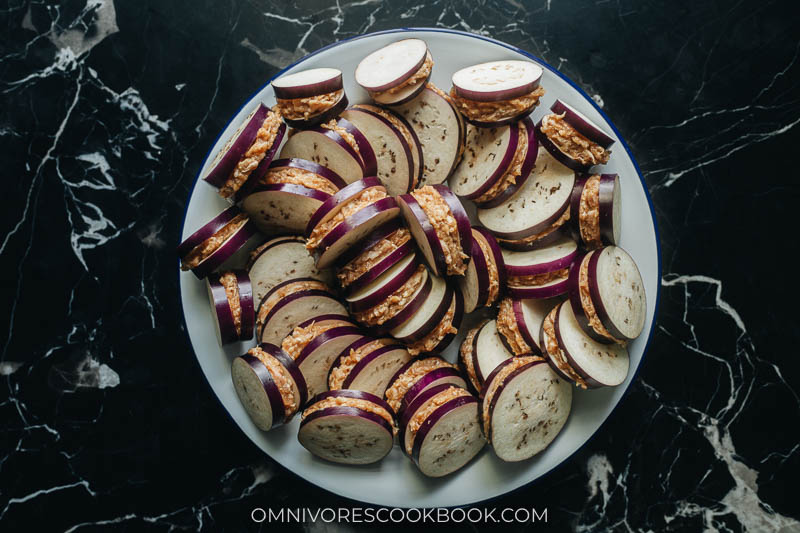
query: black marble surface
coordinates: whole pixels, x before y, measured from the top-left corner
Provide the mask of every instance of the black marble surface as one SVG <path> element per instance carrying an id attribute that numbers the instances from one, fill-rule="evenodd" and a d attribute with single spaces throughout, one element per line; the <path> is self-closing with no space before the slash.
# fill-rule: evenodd
<path id="1" fill-rule="evenodd" d="M 649 353 L 630 392 L 595 438 L 561 467 L 533 485 L 487 505 L 499 507 L 548 507 L 548 524 L 507 526 L 509 530 L 640 531 L 800 531 L 796 480 L 800 474 L 800 329 L 794 303 L 800 295 L 793 279 L 796 217 L 800 192 L 794 159 L 800 139 L 800 15 L 794 2 L 604 0 L 581 2 L 564 0 L 336 2 L 110 0 L 6 1 L 0 7 L 0 159 L 4 188 L 0 224 L 0 270 L 3 296 L 0 308 L 0 531 L 257 531 L 249 516 L 254 507 L 346 506 L 350 503 L 300 480 L 265 457 L 229 419 L 203 377 L 181 325 L 174 251 L 189 191 L 208 148 L 241 103 L 283 65 L 326 44 L 358 34 L 400 26 L 435 26 L 470 31 L 504 40 L 540 56 L 580 84 L 612 118 L 638 158 L 657 210 L 663 258 L 660 311 Z M 367 531 L 370 526 L 313 523 L 293 527 L 311 531 Z M 499 526 L 473 525 L 478 532 Z"/>

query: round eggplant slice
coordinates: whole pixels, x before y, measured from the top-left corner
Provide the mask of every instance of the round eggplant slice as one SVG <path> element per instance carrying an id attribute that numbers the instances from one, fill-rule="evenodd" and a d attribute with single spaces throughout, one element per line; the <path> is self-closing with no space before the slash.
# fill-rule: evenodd
<path id="1" fill-rule="evenodd" d="M 377 173 L 377 161 L 373 150 L 363 132 L 352 123 L 345 119 L 340 117 L 336 122 L 336 127 L 343 130 L 342 137 L 345 133 L 353 138 L 357 147 L 357 151 L 361 159 L 365 176 L 375 176 Z M 347 105 L 344 105 L 341 110 L 346 109 Z"/>
<path id="2" fill-rule="evenodd" d="M 178 256 L 182 258 L 188 254 L 195 248 L 224 228 L 228 224 L 236 217 L 243 213 L 237 206 L 231 206 L 223 211 L 207 223 L 202 226 L 183 241 L 176 249 Z"/>
<path id="3" fill-rule="evenodd" d="M 518 252 L 505 250 L 502 252 L 508 278 L 536 276 L 564 269 L 568 269 L 577 255 L 577 244 L 571 238 L 563 237 L 554 243 L 532 251 Z"/>
<path id="4" fill-rule="evenodd" d="M 613 138 L 601 128 L 588 118 L 568 104 L 559 99 L 554 102 L 550 109 L 554 114 L 564 114 L 564 120 L 582 135 L 591 141 L 605 148 L 609 147 L 615 142 Z"/>
<path id="5" fill-rule="evenodd" d="M 280 158 L 299 158 L 314 162 L 330 169 L 349 183 L 356 181 L 366 176 L 364 166 L 361 157 L 347 141 L 338 133 L 332 130 L 319 127 L 314 129 L 296 132 L 288 138 L 280 153 Z"/>
<path id="6" fill-rule="evenodd" d="M 399 437 L 398 441 L 403 451 L 410 456 L 413 449 L 414 432 L 406 432 L 407 427 L 412 417 L 421 409 L 430 405 L 432 399 L 444 391 L 449 391 L 453 393 L 453 387 L 450 383 L 444 382 L 426 387 L 406 403 L 404 396 L 398 415 Z"/>
<path id="7" fill-rule="evenodd" d="M 308 98 L 334 92 L 343 89 L 342 71 L 334 68 L 315 68 L 284 75 L 271 82 L 276 98 L 289 99 Z"/>
<path id="8" fill-rule="evenodd" d="M 560 218 L 568 208 L 570 196 L 575 180 L 574 172 L 557 161 L 546 151 L 540 148 L 532 174 L 510 199 L 499 206 L 487 209 L 478 209 L 477 214 L 478 220 L 497 237 L 510 240 L 519 240 L 544 232 Z"/>
<path id="9" fill-rule="evenodd" d="M 277 285 L 289 280 L 301 278 L 309 278 L 320 281 L 330 286 L 333 280 L 331 271 L 317 269 L 313 259 L 306 249 L 304 239 L 299 236 L 286 236 L 273 239 L 265 243 L 254 251 L 249 262 L 249 276 L 253 289 L 254 302 L 260 302 L 269 291 Z"/>
<path id="10" fill-rule="evenodd" d="M 410 194 L 406 194 L 397 197 L 397 201 L 404 219 L 427 263 L 434 275 L 442 276 L 447 274 L 447 266 L 442 245 L 430 220 L 418 201 Z"/>
<path id="11" fill-rule="evenodd" d="M 428 47 L 424 40 L 417 39 L 404 39 L 390 44 L 366 56 L 357 66 L 355 72 L 355 81 L 366 90 L 372 92 L 384 91 L 402 84 L 418 71 L 423 64 L 428 54 Z"/>
<path id="12" fill-rule="evenodd" d="M 471 254 L 471 258 L 464 276 L 458 280 L 459 287 L 464 299 L 466 313 L 470 313 L 477 308 L 485 305 L 489 295 L 490 277 L 489 268 L 487 260 L 482 251 L 473 234 L 473 241 Z"/>
<path id="13" fill-rule="evenodd" d="M 527 344 L 538 354 L 542 353 L 543 349 L 540 343 L 540 335 L 542 323 L 547 315 L 560 301 L 559 299 L 512 299 L 512 306 L 517 326 L 521 335 Z"/>
<path id="14" fill-rule="evenodd" d="M 316 337 L 303 348 L 295 361 L 304 375 L 311 397 L 328 390 L 327 377 L 334 362 L 342 351 L 356 341 L 365 338 L 360 329 L 352 325 L 343 325 L 325 331 Z"/>
<path id="15" fill-rule="evenodd" d="M 268 369 L 259 359 L 252 355 L 246 354 L 234 359 L 232 363 L 232 380 L 235 391 L 246 411 L 256 426 L 260 429 L 266 431 L 283 423 L 285 416 L 285 411 L 280 392 Z"/>
<path id="16" fill-rule="evenodd" d="M 360 195 L 369 189 L 378 188 L 383 188 L 379 179 L 375 177 L 367 177 L 351 183 L 343 188 L 327 199 L 323 203 L 311 216 L 305 229 L 306 235 L 310 235 L 316 226 L 326 222 L 332 218 L 338 213 L 349 203 L 359 198 Z"/>
<path id="17" fill-rule="evenodd" d="M 452 82 L 456 92 L 460 96 L 467 99 L 483 102 L 494 102 L 514 99 L 534 91 L 539 86 L 543 71 L 541 67 L 529 61 L 508 60 L 478 64 L 459 70 L 452 75 Z"/>
<path id="18" fill-rule="evenodd" d="M 388 120 L 379 114 L 366 108 L 356 107 L 343 111 L 342 116 L 357 126 L 362 132 L 370 144 L 377 160 L 377 176 L 384 185 L 391 196 L 406 193 L 413 188 L 414 169 L 411 149 L 400 131 Z"/>
<path id="19" fill-rule="evenodd" d="M 215 187 L 219 188 L 223 186 L 238 163 L 253 143 L 260 128 L 270 111 L 265 105 L 259 104 L 240 125 L 215 156 L 209 166 L 209 170 L 203 175 L 203 180 Z"/>
<path id="20" fill-rule="evenodd" d="M 236 329 L 231 303 L 229 300 L 225 287 L 221 281 L 222 273 L 212 273 L 206 279 L 208 293 L 212 308 L 212 314 L 215 324 L 215 331 L 219 345 L 224 345 L 232 343 L 239 340 L 239 334 Z"/>
<path id="21" fill-rule="evenodd" d="M 325 192 L 295 184 L 269 184 L 258 187 L 242 200 L 242 208 L 251 218 L 260 231 L 267 234 L 285 231 L 293 233 L 300 233 L 304 231 L 313 213 L 331 196 Z"/>
<path id="22" fill-rule="evenodd" d="M 413 84 L 410 84 L 394 92 L 389 91 L 377 93 L 371 93 L 371 96 L 376 103 L 387 106 L 393 106 L 405 104 L 414 99 L 423 90 L 430 79 L 432 73 L 428 73 L 425 79 Z"/>
<path id="23" fill-rule="evenodd" d="M 246 271 L 240 270 L 221 273 L 211 273 L 207 279 L 208 293 L 214 310 L 213 314 L 219 341 L 221 345 L 228 344 L 240 340 L 252 339 L 255 316 L 252 285 Z M 237 328 L 234 309 L 238 311 L 239 323 Z"/>
<path id="24" fill-rule="evenodd" d="M 471 396 L 461 396 L 442 405 L 427 417 L 417 432 L 413 444 L 412 456 L 415 463 L 423 474 L 430 477 L 441 477 L 456 471 L 466 465 L 485 446 L 485 440 L 481 434 L 477 399 Z"/>
<path id="25" fill-rule="evenodd" d="M 296 169 L 300 171 L 308 172 L 314 174 L 318 177 L 328 181 L 337 189 L 340 190 L 347 186 L 347 182 L 340 176 L 330 169 L 312 161 L 296 158 L 283 159 L 273 160 L 269 165 L 268 169 L 272 171 L 290 169 Z"/>
<path id="26" fill-rule="evenodd" d="M 484 399 L 488 403 L 490 441 L 495 452 L 502 461 L 513 462 L 525 460 L 544 450 L 557 436 L 565 424 L 571 409 L 572 399 L 572 389 L 568 383 L 559 378 L 545 361 L 537 357 L 525 357 L 531 361 L 514 370 L 495 387 L 492 396 Z"/>
<path id="27" fill-rule="evenodd" d="M 406 321 L 391 330 L 391 335 L 402 342 L 407 343 L 412 343 L 421 339 L 431 332 L 441 321 L 448 309 L 453 295 L 453 290 L 442 278 L 428 274 L 432 284 L 430 291 L 418 310 Z"/>
<path id="28" fill-rule="evenodd" d="M 316 289 L 300 290 L 281 299 L 274 305 L 262 322 L 259 337 L 261 342 L 276 344 L 281 342 L 299 324 L 315 316 L 323 314 L 336 314 L 347 315 L 347 309 L 327 291 Z"/>
<path id="29" fill-rule="evenodd" d="M 245 217 L 238 225 L 233 223 L 214 235 L 214 239 L 224 239 L 216 248 L 209 252 L 191 271 L 200 279 L 203 279 L 215 270 L 240 267 L 244 260 L 242 255 L 247 253 L 261 238 L 255 225 Z"/>
<path id="30" fill-rule="evenodd" d="M 342 405 L 315 410 L 302 420 L 298 433 L 298 440 L 303 447 L 316 456 L 334 463 L 360 465 L 378 462 L 391 451 L 393 444 L 393 430 L 391 424 L 378 414 L 355 407 Z"/>
<path id="31" fill-rule="evenodd" d="M 459 289 L 453 289 L 452 297 L 449 305 L 441 322 L 427 335 L 418 341 L 408 345 L 409 352 L 413 354 L 434 354 L 443 352 L 450 344 L 454 340 L 463 320 L 464 312 L 463 297 Z"/>
<path id="32" fill-rule="evenodd" d="M 461 161 L 450 178 L 449 183 L 451 190 L 458 196 L 469 199 L 475 199 L 487 192 L 509 169 L 513 161 L 519 141 L 519 129 L 516 123 L 510 125 L 494 128 L 478 128 L 471 126 L 467 127 L 466 147 Z"/>
<path id="33" fill-rule="evenodd" d="M 365 391 L 382 397 L 389 381 L 396 371 L 410 361 L 412 357 L 402 345 L 387 345 L 374 350 L 360 359 L 352 368 L 343 383 L 343 388 Z"/>
<path id="34" fill-rule="evenodd" d="M 483 325 L 475 335 L 473 339 L 472 355 L 475 374 L 479 382 L 483 384 L 488 376 L 504 361 L 513 357 L 513 354 L 506 348 L 501 335 L 497 329 L 497 325 L 495 320 L 489 320 Z"/>
<path id="35" fill-rule="evenodd" d="M 402 220 L 400 218 L 396 218 L 377 228 L 358 243 L 358 247 L 352 248 L 342 255 L 337 261 L 336 266 L 341 269 L 346 265 L 354 260 L 362 254 L 367 252 L 372 248 L 395 232 L 395 231 L 404 227 Z"/>
<path id="36" fill-rule="evenodd" d="M 566 294 L 569 290 L 569 278 L 567 276 L 534 286 L 514 287 L 509 287 L 508 292 L 513 298 L 520 299 L 547 299 Z"/>
<path id="37" fill-rule="evenodd" d="M 537 137 L 535 131 L 535 126 L 529 117 L 525 117 L 521 122 L 524 126 L 525 134 L 527 142 L 525 155 L 520 169 L 520 173 L 515 179 L 514 183 L 507 185 L 504 189 L 489 200 L 480 203 L 480 207 L 486 209 L 499 206 L 514 195 L 524 184 L 532 174 L 539 151 L 539 146 Z"/>
<path id="38" fill-rule="evenodd" d="M 410 254 L 398 262 L 371 283 L 367 284 L 364 288 L 353 293 L 346 297 L 352 311 L 357 312 L 364 311 L 378 305 L 408 281 L 417 270 L 419 264 L 414 253 Z"/>
<path id="39" fill-rule="evenodd" d="M 455 168 L 461 156 L 463 144 L 459 114 L 443 92 L 430 83 L 410 102 L 392 108 L 405 118 L 415 133 L 420 144 L 424 162 L 422 175 L 417 186 L 437 184 L 444 182 Z"/>
<path id="40" fill-rule="evenodd" d="M 371 283 L 399 262 L 411 255 L 415 255 L 413 243 L 407 242 L 391 252 L 380 260 L 347 286 L 346 293 L 351 295 L 366 288 Z"/>
<path id="41" fill-rule="evenodd" d="M 434 387 L 442 385 L 451 386 L 455 386 L 466 389 L 468 385 L 457 369 L 449 367 L 440 367 L 425 374 L 421 377 L 408 389 L 401 402 L 400 413 L 404 413 L 415 399 L 421 394 Z"/>
<path id="42" fill-rule="evenodd" d="M 620 241 L 621 225 L 621 212 L 622 208 L 621 199 L 621 188 L 618 174 L 603 174 L 600 176 L 599 193 L 599 218 L 601 238 L 606 245 L 615 245 Z"/>
<path id="43" fill-rule="evenodd" d="M 607 344 L 620 341 L 611 335 L 605 328 L 592 301 L 591 292 L 588 280 L 588 269 L 589 259 L 596 251 L 591 251 L 577 257 L 570 270 L 569 277 L 569 303 L 573 308 L 573 312 L 579 324 L 586 334 L 594 340 L 603 344 Z M 587 307 L 583 308 L 585 302 Z M 591 315 L 594 319 L 590 320 Z"/>
<path id="44" fill-rule="evenodd" d="M 637 338 L 642 332 L 646 318 L 646 296 L 641 275 L 633 258 L 622 247 L 610 246 L 593 253 L 588 262 L 588 282 L 592 301 L 603 325 L 615 338 L 627 341 Z"/>
<path id="45" fill-rule="evenodd" d="M 405 306 L 390 317 L 380 324 L 372 327 L 372 331 L 378 334 L 386 334 L 393 329 L 406 321 L 418 311 L 427 298 L 432 286 L 432 280 L 430 272 L 424 268 L 422 282 Z"/>
<path id="46" fill-rule="evenodd" d="M 318 268 L 327 268 L 333 265 L 337 258 L 367 235 L 383 224 L 399 215 L 400 211 L 394 199 L 390 197 L 386 197 L 360 210 L 338 225 L 325 236 L 316 251 Z"/>
<path id="47" fill-rule="evenodd" d="M 629 368 L 629 356 L 626 348 L 616 343 L 608 344 L 602 344 L 595 341 L 585 334 L 577 321 L 570 305 L 561 304 L 555 318 L 554 325 L 558 346 L 570 367 L 583 378 L 589 387 L 614 386 L 621 384 L 627 376 Z"/>

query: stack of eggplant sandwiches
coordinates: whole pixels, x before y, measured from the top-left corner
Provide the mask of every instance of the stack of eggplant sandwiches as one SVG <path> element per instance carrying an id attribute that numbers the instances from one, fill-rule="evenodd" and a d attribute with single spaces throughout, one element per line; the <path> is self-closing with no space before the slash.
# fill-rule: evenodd
<path id="1" fill-rule="evenodd" d="M 620 385 L 628 375 L 627 343 L 642 333 L 646 315 L 645 291 L 634 260 L 620 246 L 621 196 L 619 176 L 596 170 L 609 161 L 612 137 L 567 103 L 558 99 L 538 121 L 532 115 L 544 94 L 541 67 L 528 61 L 498 61 L 471 66 L 454 73 L 449 94 L 429 81 L 435 61 L 424 40 L 404 38 L 367 55 L 356 68 L 354 77 L 372 102 L 352 105 L 345 94 L 341 71 L 322 67 L 288 74 L 272 81 L 276 106 L 257 105 L 208 164 L 202 178 L 233 203 L 178 246 L 182 267 L 206 282 L 218 338 L 232 358 L 232 385 L 254 425 L 264 431 L 286 424 L 299 414 L 297 438 L 302 446 L 321 459 L 343 464 L 368 464 L 382 460 L 397 444 L 425 476 L 442 477 L 464 467 L 488 444 L 502 461 L 522 461 L 544 450 L 562 430 L 571 411 L 573 384 L 581 389 Z M 450 360 L 442 355 L 468 320 L 477 326 L 461 332 L 462 344 Z"/>

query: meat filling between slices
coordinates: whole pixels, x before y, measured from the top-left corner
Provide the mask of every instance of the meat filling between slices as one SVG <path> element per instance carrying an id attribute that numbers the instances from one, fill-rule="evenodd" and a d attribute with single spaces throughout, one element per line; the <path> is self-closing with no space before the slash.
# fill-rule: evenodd
<path id="1" fill-rule="evenodd" d="M 380 95 L 389 94 L 395 94 L 405 89 L 410 86 L 416 85 L 421 82 L 427 79 L 432 69 L 434 63 L 431 54 L 428 52 L 424 61 L 420 68 L 410 77 L 400 84 L 383 91 L 369 91 L 370 95 L 374 97 L 380 97 Z"/>
<path id="2" fill-rule="evenodd" d="M 454 216 L 444 198 L 432 186 L 426 186 L 411 192 L 412 196 L 416 199 L 429 219 L 441 244 L 447 267 L 447 275 L 463 275 L 466 269 L 468 257 L 461 248 L 458 226 Z"/>
<path id="3" fill-rule="evenodd" d="M 531 244 L 548 236 L 557 230 L 569 220 L 570 216 L 569 209 L 565 209 L 561 215 L 553 224 L 543 231 L 537 234 L 532 235 L 523 239 L 516 240 L 504 239 L 497 239 L 501 242 L 515 244 Z"/>
<path id="4" fill-rule="evenodd" d="M 395 435 L 397 431 L 393 417 L 386 409 L 368 400 L 346 397 L 338 397 L 334 396 L 323 399 L 308 407 L 303 413 L 303 420 L 314 412 L 333 407 L 340 407 L 340 406 L 357 408 L 378 415 L 389 423 Z"/>
<path id="5" fill-rule="evenodd" d="M 354 136 L 343 127 L 338 124 L 335 119 L 328 122 L 320 125 L 322 128 L 334 131 L 341 136 L 350 147 L 361 157 L 359 147 Z"/>
<path id="6" fill-rule="evenodd" d="M 561 307 L 558 306 L 550 311 L 543 322 L 542 326 L 542 330 L 544 334 L 545 350 L 550 358 L 556 365 L 559 370 L 575 382 L 577 386 L 587 390 L 587 385 L 585 381 L 571 366 L 567 361 L 566 358 L 558 344 L 554 324 L 555 317 Z"/>
<path id="7" fill-rule="evenodd" d="M 412 238 L 409 230 L 405 228 L 400 228 L 361 253 L 338 271 L 337 276 L 343 288 L 346 287 L 369 271 L 381 261 L 394 251 L 406 243 Z"/>
<path id="8" fill-rule="evenodd" d="M 598 144 L 588 139 L 572 127 L 564 118 L 565 114 L 549 114 L 542 119 L 541 128 L 542 133 L 564 154 L 583 165 L 587 166 L 607 163 L 611 153 Z"/>
<path id="9" fill-rule="evenodd" d="M 424 281 L 425 268 L 420 264 L 415 273 L 402 285 L 379 304 L 364 311 L 353 313 L 354 318 L 360 322 L 369 326 L 380 325 L 397 315 L 400 312 L 409 304 L 412 298 Z"/>
<path id="10" fill-rule="evenodd" d="M 594 249 L 602 247 L 602 243 L 599 218 L 599 195 L 600 175 L 593 175 L 587 180 L 581 193 L 579 208 L 579 229 L 581 237 L 588 249 Z"/>
<path id="11" fill-rule="evenodd" d="M 482 419 L 484 431 L 484 435 L 490 436 L 490 409 L 493 396 L 506 378 L 517 369 L 533 361 L 541 360 L 541 357 L 531 356 L 529 357 L 515 357 L 507 364 L 501 368 L 488 384 L 488 388 L 484 392 L 484 397 L 482 405 Z"/>
<path id="12" fill-rule="evenodd" d="M 439 357 L 430 357 L 417 360 L 399 376 L 395 379 L 385 392 L 385 397 L 387 402 L 394 411 L 398 413 L 402 400 L 408 391 L 421 377 L 434 370 L 440 368 L 456 368 L 451 364 Z"/>
<path id="13" fill-rule="evenodd" d="M 291 99 L 282 99 L 278 98 L 277 102 L 283 116 L 290 120 L 306 120 L 310 118 L 326 111 L 338 103 L 344 94 L 344 90 L 342 89 L 336 91 L 310 97 Z"/>
<path id="14" fill-rule="evenodd" d="M 498 315 L 496 321 L 498 331 L 504 336 L 515 356 L 533 352 L 531 348 L 522 336 L 518 326 L 513 308 L 513 304 L 511 298 L 505 298 L 500 303 Z"/>
<path id="15" fill-rule="evenodd" d="M 589 258 L 587 255 L 580 265 L 579 272 L 579 293 L 582 307 L 592 329 L 598 334 L 618 344 L 625 345 L 625 342 L 615 338 L 611 334 L 603 325 L 598 315 L 593 303 L 590 292 L 588 277 L 588 270 Z"/>
<path id="16" fill-rule="evenodd" d="M 490 306 L 495 302 L 499 295 L 500 288 L 499 283 L 499 273 L 497 264 L 494 259 L 494 255 L 491 250 L 488 244 L 485 240 L 483 236 L 475 237 L 474 238 L 477 242 L 485 259 L 488 270 L 489 278 L 489 286 L 487 298 L 483 306 Z"/>
<path id="17" fill-rule="evenodd" d="M 334 320 L 327 320 L 319 323 L 313 322 L 306 327 L 296 326 L 291 334 L 283 340 L 281 347 L 293 360 L 297 359 L 307 345 L 317 337 L 326 331 L 341 325 L 341 322 Z"/>
<path id="18" fill-rule="evenodd" d="M 264 322 L 274 306 L 285 297 L 296 292 L 315 289 L 330 292 L 328 288 L 324 283 L 317 281 L 303 281 L 290 283 L 281 287 L 271 294 L 266 301 L 262 302 L 258 310 L 257 325 L 259 329 L 263 326 Z"/>
<path id="19" fill-rule="evenodd" d="M 475 372 L 473 357 L 473 344 L 474 338 L 481 326 L 469 330 L 459 350 L 463 366 L 466 373 L 475 390 L 480 391 L 481 388 Z"/>
<path id="20" fill-rule="evenodd" d="M 440 342 L 450 333 L 456 334 L 457 330 L 453 325 L 453 319 L 455 315 L 456 303 L 456 298 L 454 296 L 445 315 L 433 331 L 418 341 L 407 346 L 408 351 L 412 356 L 433 351 Z"/>
<path id="21" fill-rule="evenodd" d="M 259 347 L 254 347 L 247 352 L 259 359 L 265 366 L 268 370 L 281 395 L 286 417 L 288 417 L 295 413 L 299 406 L 294 394 L 294 390 L 293 381 L 281 363 L 270 354 L 266 352 Z"/>
<path id="22" fill-rule="evenodd" d="M 542 285 L 559 280 L 567 279 L 569 271 L 568 268 L 565 268 L 539 274 L 522 276 L 508 276 L 508 283 L 509 287 L 533 287 Z"/>
<path id="23" fill-rule="evenodd" d="M 306 247 L 310 252 L 316 249 L 327 234 L 353 214 L 387 196 L 385 188 L 381 186 L 366 188 L 351 199 L 332 217 L 328 220 L 315 226 L 306 244 Z"/>
<path id="24" fill-rule="evenodd" d="M 271 109 L 258 131 L 255 140 L 242 157 L 225 183 L 219 190 L 219 194 L 226 199 L 233 196 L 245 183 L 253 172 L 258 166 L 274 143 L 278 130 L 282 123 L 280 112 Z"/>
<path id="25" fill-rule="evenodd" d="M 225 272 L 220 277 L 220 282 L 225 290 L 228 303 L 230 309 L 233 317 L 234 325 L 237 335 L 241 337 L 242 319 L 242 314 L 239 290 L 238 279 L 235 273 L 231 272 Z"/>
<path id="26" fill-rule="evenodd" d="M 524 123 L 518 123 L 519 133 L 518 145 L 511 163 L 505 174 L 488 190 L 473 201 L 478 204 L 489 202 L 495 198 L 509 187 L 515 185 L 517 181 L 521 176 L 521 172 L 528 148 L 528 139 Z"/>
<path id="27" fill-rule="evenodd" d="M 446 403 L 454 399 L 465 396 L 471 396 L 470 392 L 460 387 L 452 386 L 443 390 L 431 398 L 417 410 L 408 422 L 406 426 L 406 441 L 413 449 L 413 443 L 418 430 L 427 418 L 431 415 L 440 407 Z M 410 454 L 412 449 L 405 450 Z"/>
<path id="28" fill-rule="evenodd" d="M 328 384 L 330 390 L 336 390 L 341 389 L 345 380 L 357 363 L 367 355 L 371 353 L 375 350 L 390 344 L 391 340 L 387 339 L 376 339 L 356 349 L 351 349 L 349 354 L 338 361 L 337 366 L 332 369 L 329 375 Z"/>
<path id="29" fill-rule="evenodd" d="M 249 219 L 246 214 L 240 213 L 233 218 L 229 222 L 213 235 L 195 247 L 182 259 L 181 270 L 186 271 L 190 270 L 198 266 L 221 246 L 234 234 L 247 223 Z"/>
<path id="30" fill-rule="evenodd" d="M 457 93 L 455 87 L 451 88 L 450 96 L 457 109 L 468 119 L 480 122 L 494 122 L 514 117 L 534 108 L 539 104 L 540 98 L 546 93 L 541 85 L 531 92 L 513 99 L 490 102 L 476 101 L 461 97 Z"/>
<path id="31" fill-rule="evenodd" d="M 335 194 L 340 189 L 327 179 L 310 171 L 294 167 L 280 167 L 269 170 L 260 183 L 265 185 L 276 184 L 293 184 L 321 191 L 331 195 Z"/>

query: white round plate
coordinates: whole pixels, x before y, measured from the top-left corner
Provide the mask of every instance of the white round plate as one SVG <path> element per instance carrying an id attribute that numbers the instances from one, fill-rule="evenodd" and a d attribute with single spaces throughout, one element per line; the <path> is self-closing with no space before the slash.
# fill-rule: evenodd
<path id="1" fill-rule="evenodd" d="M 626 381 L 618 387 L 589 391 L 575 390 L 572 412 L 562 432 L 546 450 L 529 460 L 519 463 L 502 463 L 488 446 L 465 468 L 442 479 L 426 479 L 397 446 L 381 463 L 360 467 L 344 466 L 318 460 L 297 442 L 298 416 L 289 424 L 264 433 L 252 423 L 238 399 L 231 382 L 230 365 L 232 358 L 246 351 L 252 343 L 243 343 L 220 349 L 215 335 L 212 314 L 204 284 L 188 272 L 180 273 L 180 288 L 186 329 L 201 367 L 212 388 L 239 428 L 262 450 L 286 468 L 312 483 L 341 496 L 377 505 L 412 507 L 443 507 L 469 504 L 499 496 L 536 480 L 563 462 L 585 444 L 600 427 L 618 403 L 634 378 L 652 332 L 660 279 L 660 255 L 652 205 L 637 167 L 627 147 L 612 124 L 581 89 L 545 62 L 505 43 L 463 32 L 435 29 L 400 29 L 366 35 L 334 44 L 305 57 L 278 74 L 319 67 L 336 67 L 343 71 L 346 92 L 351 103 L 368 102 L 368 96 L 354 81 L 353 72 L 360 60 L 369 53 L 396 40 L 415 37 L 427 42 L 435 62 L 431 81 L 447 92 L 450 88 L 452 73 L 471 64 L 507 59 L 533 60 L 544 68 L 542 85 L 547 92 L 533 115 L 534 122 L 547 113 L 556 98 L 563 99 L 609 131 L 616 140 L 611 158 L 603 171 L 619 173 L 622 186 L 622 232 L 620 245 L 634 257 L 643 277 L 647 299 L 647 319 L 643 335 L 629 345 L 631 367 Z M 197 179 L 188 203 L 182 234 L 184 239 L 228 205 L 208 184 Z M 210 159 L 236 127 L 260 101 L 272 107 L 276 100 L 268 82 L 236 114 L 209 153 L 201 172 L 205 171 Z M 462 336 L 480 313 L 473 313 L 461 328 L 462 332 L 442 355 L 454 362 Z"/>

